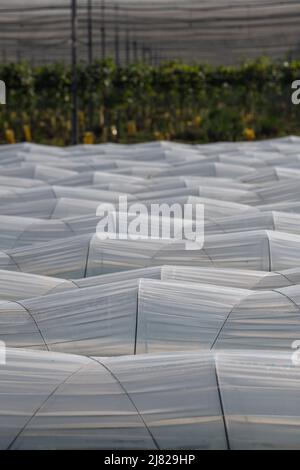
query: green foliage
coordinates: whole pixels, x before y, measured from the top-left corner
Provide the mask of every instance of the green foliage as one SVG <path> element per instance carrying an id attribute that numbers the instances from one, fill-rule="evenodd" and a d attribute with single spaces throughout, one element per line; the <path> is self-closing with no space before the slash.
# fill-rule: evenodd
<path id="1" fill-rule="evenodd" d="M 79 127 L 81 141 L 85 131 L 93 131 L 97 141 L 117 140 L 121 142 L 136 142 L 157 139 L 169 139 L 192 142 L 209 142 L 219 140 L 241 140 L 254 133 L 258 139 L 291 134 L 300 134 L 300 107 L 291 104 L 291 82 L 300 78 L 300 62 L 273 62 L 267 58 L 261 58 L 255 61 L 245 63 L 237 67 L 214 67 L 203 64 L 188 65 L 176 62 L 162 64 L 158 67 L 152 67 L 143 63 L 135 63 L 126 68 L 117 69 L 112 60 L 96 61 L 90 67 L 80 64 L 78 70 Z M 69 66 L 59 63 L 32 68 L 26 63 L 0 65 L 0 78 L 7 84 L 7 105 L 0 108 L 0 142 L 5 142 L 5 129 L 14 129 L 18 141 L 23 138 L 22 129 L 25 124 L 30 124 L 35 142 L 63 145 L 70 143 L 71 95 L 71 71 Z M 88 117 L 92 112 L 92 123 Z"/>

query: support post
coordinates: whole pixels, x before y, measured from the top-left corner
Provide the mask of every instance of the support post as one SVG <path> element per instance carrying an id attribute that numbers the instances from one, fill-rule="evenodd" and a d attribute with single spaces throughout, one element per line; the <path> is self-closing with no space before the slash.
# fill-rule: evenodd
<path id="1" fill-rule="evenodd" d="M 119 68 L 120 66 L 120 51 L 119 32 L 119 7 L 117 4 L 115 7 L 115 59 L 116 67 Z"/>
<path id="2" fill-rule="evenodd" d="M 105 17 L 105 0 L 102 0 L 101 9 L 101 50 L 102 60 L 105 60 L 106 56 L 106 36 Z"/>
<path id="3" fill-rule="evenodd" d="M 77 68 L 77 0 L 71 0 L 71 54 L 72 76 L 72 126 L 71 137 L 72 145 L 76 145 L 78 142 L 78 124 L 77 120 L 78 110 L 78 91 Z"/>
<path id="4" fill-rule="evenodd" d="M 88 9 L 87 14 L 88 12 L 87 18 L 88 16 L 88 63 L 89 67 L 91 67 L 93 62 L 93 32 L 92 15 L 92 11 L 93 7 L 92 4 L 92 0 L 88 0 L 88 4 L 87 5 Z M 92 78 L 90 78 L 89 100 L 88 107 L 88 115 L 89 131 L 92 131 L 93 127 L 93 88 Z"/>

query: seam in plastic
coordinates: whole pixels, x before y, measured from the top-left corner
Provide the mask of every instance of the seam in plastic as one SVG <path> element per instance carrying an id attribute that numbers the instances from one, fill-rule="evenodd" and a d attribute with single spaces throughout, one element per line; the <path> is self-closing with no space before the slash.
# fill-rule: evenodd
<path id="1" fill-rule="evenodd" d="M 74 376 L 76 374 L 88 364 L 84 364 L 84 365 L 80 367 L 65 378 L 62 382 L 57 385 L 47 397 L 39 406 L 17 434 L 7 448 L 7 450 L 11 450 L 12 447 L 16 441 L 28 426 L 30 423 L 42 408 L 47 402 L 55 393 L 58 389 Z"/>
<path id="2" fill-rule="evenodd" d="M 224 427 L 225 437 L 228 450 L 231 450 L 230 446 L 230 442 L 229 437 L 224 409 L 220 386 L 219 381 L 216 362 L 215 362 L 214 366 L 215 370 L 215 374 L 216 378 L 217 388 L 220 404 L 222 416 L 223 423 Z"/>
<path id="3" fill-rule="evenodd" d="M 25 310 L 29 315 L 32 319 L 40 335 L 42 340 L 43 340 L 44 344 L 48 351 L 50 351 L 45 339 L 39 327 L 37 322 L 32 314 L 27 308 L 25 305 L 23 305 L 21 301 L 14 301 L 14 303 L 18 304 L 20 306 L 25 309 Z"/>
<path id="4" fill-rule="evenodd" d="M 140 412 L 134 402 L 134 401 L 129 394 L 125 387 L 120 381 L 114 372 L 105 364 L 101 362 L 96 358 L 90 358 L 92 359 L 106 369 L 116 381 L 124 392 L 131 403 L 138 414 L 138 415 L 143 423 L 151 438 L 157 450 L 161 450 L 155 438 L 149 428 Z"/>

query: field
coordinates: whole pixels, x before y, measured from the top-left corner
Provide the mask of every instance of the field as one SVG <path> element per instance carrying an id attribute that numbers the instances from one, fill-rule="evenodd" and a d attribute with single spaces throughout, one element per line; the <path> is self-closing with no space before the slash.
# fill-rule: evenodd
<path id="1" fill-rule="evenodd" d="M 135 145 L 109 144 L 56 147 L 25 143 L 0 146 L 0 449 L 125 449 L 129 455 L 137 449 L 159 450 L 208 449 L 299 449 L 300 433 L 300 137 L 294 137 L 256 142 L 231 142 L 195 145 L 158 141 Z M 169 234 L 145 233 L 151 227 L 162 229 L 176 227 Z M 161 210 L 158 217 L 153 211 L 159 202 Z M 124 197 L 129 203 L 126 212 L 123 203 Z M 122 218 L 128 224 L 116 224 Z"/>

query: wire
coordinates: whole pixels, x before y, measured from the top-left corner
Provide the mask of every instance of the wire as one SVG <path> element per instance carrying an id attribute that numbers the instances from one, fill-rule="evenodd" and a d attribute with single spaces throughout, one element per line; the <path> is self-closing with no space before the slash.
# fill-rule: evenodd
<path id="1" fill-rule="evenodd" d="M 197 60 L 218 63 L 238 63 L 242 57 L 256 57 L 266 51 L 272 57 L 297 56 L 299 49 L 299 39 L 298 26 L 300 18 L 300 2 L 296 0 L 214 0 L 129 0 L 104 1 L 104 19 L 102 0 L 92 0 L 93 28 L 93 44 L 95 48 L 95 58 L 101 58 L 101 28 L 105 28 L 107 56 L 114 57 L 116 44 L 118 45 L 121 64 L 126 62 L 126 31 L 132 31 L 131 41 L 136 42 L 139 48 L 146 48 L 150 57 L 152 49 L 160 53 L 163 48 L 165 58 L 180 58 L 188 62 Z M 34 53 L 37 63 L 49 60 L 49 50 L 51 50 L 51 60 L 58 58 L 69 62 L 70 50 L 70 1 L 46 0 L 2 0 L 0 8 L 0 51 L 10 60 L 16 60 L 19 56 L 30 59 Z M 88 38 L 88 0 L 78 0 L 78 45 L 79 61 L 87 60 Z M 119 30 L 120 40 L 115 40 L 115 30 Z M 116 4 L 119 9 L 119 15 L 115 14 Z M 43 49 L 47 50 L 48 58 L 43 53 Z"/>

